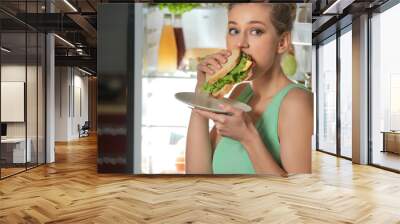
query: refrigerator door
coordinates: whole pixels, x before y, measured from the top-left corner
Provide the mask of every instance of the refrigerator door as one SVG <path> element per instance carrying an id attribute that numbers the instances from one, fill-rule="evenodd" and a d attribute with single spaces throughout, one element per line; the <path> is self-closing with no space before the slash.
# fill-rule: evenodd
<path id="1" fill-rule="evenodd" d="M 174 96 L 176 92 L 187 92 L 194 91 L 196 80 L 195 78 L 161 77 L 145 77 L 142 79 L 143 91 L 142 100 L 143 104 L 142 109 L 142 173 L 164 174 L 165 173 L 183 173 L 183 161 L 186 143 L 186 133 L 191 111 L 188 106 L 176 100 Z"/>
<path id="2" fill-rule="evenodd" d="M 136 109 L 140 115 L 140 128 L 141 135 L 139 140 L 135 140 L 135 150 L 140 148 L 140 152 L 134 155 L 140 155 L 140 173 L 156 174 L 173 173 L 184 173 L 184 156 L 186 145 L 186 134 L 191 111 L 188 106 L 175 99 L 175 92 L 194 92 L 196 83 L 196 63 L 183 71 L 177 71 L 161 72 L 157 70 L 159 47 L 165 9 L 161 12 L 158 8 L 145 6 L 142 11 L 143 19 L 143 26 L 135 32 L 143 36 L 140 43 L 135 43 L 136 48 L 142 48 L 143 52 L 140 63 L 141 71 L 135 74 L 141 75 L 138 89 L 140 97 L 137 101 L 142 103 Z M 200 56 L 206 55 L 221 48 L 225 48 L 225 42 L 227 22 L 226 7 L 219 7 L 213 8 L 207 7 L 205 8 L 197 8 L 182 15 L 182 24 L 187 58 L 198 60 Z"/>

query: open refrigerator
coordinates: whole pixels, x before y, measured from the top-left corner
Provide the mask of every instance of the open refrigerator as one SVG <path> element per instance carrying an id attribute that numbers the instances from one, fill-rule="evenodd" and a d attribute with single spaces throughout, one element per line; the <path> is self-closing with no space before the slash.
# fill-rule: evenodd
<path id="1" fill-rule="evenodd" d="M 140 118 L 140 134 L 140 138 L 135 140 L 137 145 L 140 140 L 139 153 L 135 148 L 135 155 L 140 158 L 134 162 L 139 163 L 140 170 L 134 173 L 153 174 L 183 174 L 185 166 L 184 162 L 187 130 L 191 111 L 188 106 L 175 99 L 174 95 L 178 92 L 193 92 L 196 84 L 196 69 L 198 61 L 205 56 L 218 51 L 226 47 L 227 20 L 227 9 L 225 4 L 202 4 L 202 6 L 185 13 L 180 17 L 168 15 L 168 11 L 145 3 L 135 4 L 136 19 L 135 24 L 135 49 L 141 49 L 141 55 L 135 53 L 135 58 L 139 55 L 140 60 L 135 59 L 136 69 L 140 68 L 141 79 L 139 83 L 140 99 L 141 105 L 136 105 Z M 296 21 L 294 25 L 293 40 L 295 47 L 296 57 L 300 66 L 295 77 L 304 81 L 304 75 L 311 74 L 311 15 L 308 22 Z M 166 61 L 161 62 L 160 54 L 173 54 L 177 56 L 180 52 L 167 52 L 160 53 L 160 48 L 168 51 L 170 45 L 166 44 L 160 47 L 163 41 L 168 38 L 163 37 L 163 30 L 169 23 L 182 28 L 182 35 L 179 39 L 183 39 L 185 48 L 184 56 L 175 69 L 160 69 L 160 65 Z M 302 4 L 301 6 L 311 10 L 311 4 Z M 300 10 L 297 18 L 302 18 Z M 210 120 L 210 129 L 213 124 Z"/>
<path id="2" fill-rule="evenodd" d="M 226 7 L 200 7 L 183 14 L 180 19 L 173 15 L 166 18 L 167 10 L 161 10 L 155 6 L 151 7 L 146 4 L 142 4 L 143 36 L 142 40 L 143 52 L 141 87 L 141 145 L 140 160 L 141 174 L 183 174 L 185 167 L 184 163 L 187 129 L 191 112 L 189 107 L 175 99 L 175 92 L 193 92 L 196 84 L 196 70 L 197 62 L 201 57 L 220 50 L 225 47 Z M 176 26 L 178 21 L 183 31 L 185 52 L 180 64 L 174 69 L 160 69 L 161 60 L 160 51 L 163 39 L 163 29 L 166 25 L 166 20 Z M 211 38 L 207 35 L 198 36 L 198 33 L 206 33 L 217 38 Z"/>

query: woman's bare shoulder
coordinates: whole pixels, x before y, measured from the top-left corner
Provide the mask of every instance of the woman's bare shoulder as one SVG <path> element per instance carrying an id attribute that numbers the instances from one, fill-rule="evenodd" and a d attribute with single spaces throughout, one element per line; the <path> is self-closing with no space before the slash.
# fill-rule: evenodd
<path id="1" fill-rule="evenodd" d="M 309 91 L 299 88 L 293 88 L 286 96 L 283 101 L 281 107 L 282 112 L 290 112 L 300 113 L 305 112 L 307 113 L 312 112 L 313 108 L 313 93 Z"/>
<path id="2" fill-rule="evenodd" d="M 300 88 L 294 88 L 286 95 L 281 104 L 279 111 L 279 125 L 278 130 L 280 139 L 288 139 L 292 138 L 293 134 L 298 136 L 298 132 L 300 131 L 303 133 L 311 134 L 313 127 L 313 94 L 310 92 Z M 287 136 L 292 136 L 289 138 Z"/>

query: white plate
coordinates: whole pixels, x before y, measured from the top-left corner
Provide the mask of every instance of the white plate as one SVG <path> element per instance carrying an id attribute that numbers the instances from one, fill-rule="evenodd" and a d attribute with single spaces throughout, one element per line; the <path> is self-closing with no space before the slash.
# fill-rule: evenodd
<path id="1" fill-rule="evenodd" d="M 220 109 L 218 105 L 223 104 L 229 104 L 236 108 L 243 110 L 245 112 L 249 112 L 253 109 L 252 108 L 246 104 L 235 100 L 224 98 L 218 99 L 211 97 L 206 94 L 200 93 L 195 94 L 194 92 L 180 92 L 175 94 L 175 98 L 184 103 L 192 107 L 217 113 L 220 113 L 227 114 L 227 112 Z"/>

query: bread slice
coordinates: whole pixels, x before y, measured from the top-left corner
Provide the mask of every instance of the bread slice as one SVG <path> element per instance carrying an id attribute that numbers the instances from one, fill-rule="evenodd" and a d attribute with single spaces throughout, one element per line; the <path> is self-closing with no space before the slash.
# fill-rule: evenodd
<path id="1" fill-rule="evenodd" d="M 206 78 L 206 81 L 211 84 L 215 83 L 217 81 L 222 78 L 226 75 L 232 70 L 236 67 L 240 58 L 241 53 L 239 48 L 235 48 L 231 50 L 231 54 L 228 58 L 227 62 L 224 64 L 223 64 L 221 69 L 217 71 L 216 72 L 215 74 Z"/>
<path id="2" fill-rule="evenodd" d="M 227 93 L 229 93 L 234 86 L 235 85 L 240 83 L 236 83 L 234 84 L 228 84 L 223 87 L 223 88 L 218 91 L 215 92 L 211 95 L 214 96 L 216 98 L 220 98 L 224 97 Z M 251 77 L 252 75 L 249 74 L 249 69 L 253 63 L 252 61 L 248 61 L 243 70 L 244 71 L 248 70 L 246 76 L 246 78 L 241 82 L 245 81 L 248 81 Z"/>
<path id="3" fill-rule="evenodd" d="M 226 85 L 221 89 L 220 90 L 213 93 L 212 96 L 216 98 L 223 98 L 226 94 L 230 92 L 234 86 L 234 84 L 228 84 Z"/>

